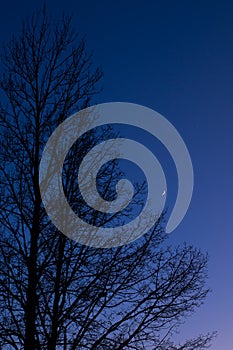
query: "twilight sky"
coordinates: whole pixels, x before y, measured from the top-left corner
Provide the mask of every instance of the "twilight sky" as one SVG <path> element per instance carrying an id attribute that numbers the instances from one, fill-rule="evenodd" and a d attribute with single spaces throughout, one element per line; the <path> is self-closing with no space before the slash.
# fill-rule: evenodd
<path id="1" fill-rule="evenodd" d="M 233 140 L 233 3 L 225 0 L 221 1 L 151 1 L 124 0 L 116 1 L 72 0 L 60 1 L 46 0 L 49 11 L 59 16 L 64 11 L 74 16 L 74 25 L 81 34 L 86 34 L 87 46 L 93 53 L 93 60 L 96 65 L 101 65 L 104 71 L 103 92 L 93 101 L 98 103 L 117 101 L 131 102 L 147 106 L 162 114 L 175 126 L 182 136 L 190 152 L 194 168 L 195 184 L 192 202 L 188 212 L 183 221 L 171 236 L 172 243 L 176 244 L 185 241 L 194 245 L 209 253 L 209 278 L 208 283 L 212 291 L 205 303 L 192 318 L 188 319 L 182 330 L 182 334 L 178 338 L 183 339 L 213 330 L 219 331 L 211 350 L 232 350 L 233 338 L 233 232 L 232 224 L 233 194 L 233 164 L 232 160 Z M 22 18 L 31 14 L 34 8 L 42 5 L 39 0 L 32 1 L 26 0 L 9 0 L 1 4 L 0 19 L 0 43 L 8 40 L 12 34 L 19 30 Z M 170 193 L 175 193 L 175 189 L 170 189 Z M 171 181 L 174 186 L 176 181 Z"/>

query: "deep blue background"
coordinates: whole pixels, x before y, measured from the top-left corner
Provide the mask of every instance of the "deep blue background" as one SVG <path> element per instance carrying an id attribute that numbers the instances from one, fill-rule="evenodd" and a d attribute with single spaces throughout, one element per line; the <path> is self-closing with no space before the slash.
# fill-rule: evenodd
<path id="1" fill-rule="evenodd" d="M 46 0 L 48 10 L 59 16 L 63 10 L 74 15 L 74 25 L 81 35 L 86 34 L 88 48 L 93 51 L 95 64 L 102 66 L 104 71 L 103 92 L 94 102 L 124 101 L 138 103 L 154 109 L 169 119 L 179 131 L 187 145 L 193 161 L 195 176 L 195 188 L 190 208 L 184 220 L 172 235 L 171 241 L 175 244 L 186 241 L 208 251 L 210 255 L 209 272 L 210 277 L 208 283 L 213 291 L 202 308 L 187 322 L 178 338 L 182 340 L 188 337 L 214 329 L 219 330 L 219 335 L 212 348 L 214 350 L 231 350 L 233 342 L 233 231 L 232 227 L 233 191 L 232 185 L 233 175 L 232 153 L 233 149 L 233 83 L 233 4 L 229 1 L 130 1 L 96 1 L 92 0 L 80 1 L 71 0 L 61 1 Z M 7 41 L 13 33 L 18 33 L 22 18 L 30 14 L 36 6 L 42 6 L 40 1 L 5 1 L 1 4 L 0 19 L 1 41 Z"/>

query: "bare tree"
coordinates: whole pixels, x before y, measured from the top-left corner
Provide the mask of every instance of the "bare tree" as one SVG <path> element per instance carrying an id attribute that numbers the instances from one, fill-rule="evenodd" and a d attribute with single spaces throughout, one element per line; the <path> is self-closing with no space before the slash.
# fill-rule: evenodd
<path id="1" fill-rule="evenodd" d="M 171 340 L 173 332 L 178 329 L 185 317 L 193 313 L 203 302 L 208 292 L 205 285 L 207 258 L 198 250 L 186 245 L 172 249 L 163 245 L 166 237 L 160 221 L 142 238 L 126 246 L 108 249 L 99 249 L 83 246 L 67 238 L 52 225 L 42 205 L 39 187 L 39 165 L 42 152 L 48 138 L 54 129 L 71 114 L 89 105 L 91 99 L 98 91 L 98 83 L 102 75 L 101 69 L 93 69 L 92 56 L 87 54 L 84 40 L 78 38 L 72 30 L 70 18 L 63 17 L 61 21 L 56 21 L 49 17 L 45 10 L 36 12 L 32 17 L 23 23 L 21 34 L 12 40 L 2 53 L 3 74 L 0 81 L 1 93 L 0 115 L 1 139 L 0 186 L 1 195 L 0 278 L 0 343 L 3 349 L 71 349 L 141 349 L 145 348 L 179 350 L 205 349 L 210 343 L 212 335 L 200 336 L 176 347 Z M 97 225 L 103 225 L 119 218 L 115 215 L 110 216 L 94 212 L 91 208 L 83 205 L 81 196 L 78 192 L 77 173 L 80 162 L 89 149 L 106 137 L 113 135 L 110 127 L 102 131 L 94 131 L 84 135 L 72 148 L 65 162 L 63 175 L 64 189 L 72 207 L 82 219 Z M 113 162 L 100 171 L 100 193 L 111 198 L 113 178 L 120 174 L 115 163 Z M 135 203 L 141 206 L 141 196 L 145 188 L 143 184 L 135 187 Z M 132 213 L 126 211 L 125 217 L 129 217 Z"/>

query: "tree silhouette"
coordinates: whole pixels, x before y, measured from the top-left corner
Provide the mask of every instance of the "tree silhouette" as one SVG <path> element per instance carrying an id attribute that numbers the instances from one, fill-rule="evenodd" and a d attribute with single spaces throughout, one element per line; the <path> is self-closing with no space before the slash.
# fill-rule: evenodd
<path id="1" fill-rule="evenodd" d="M 92 97 L 97 93 L 102 70 L 93 68 L 92 56 L 87 53 L 84 41 L 73 32 L 70 18 L 64 16 L 60 21 L 52 19 L 43 9 L 24 22 L 21 33 L 2 50 L 3 73 L 0 82 L 1 92 L 0 115 L 1 148 L 0 175 L 1 206 L 0 265 L 0 344 L 2 349 L 70 349 L 131 349 L 190 350 L 207 348 L 212 338 L 211 334 L 200 336 L 177 347 L 171 340 L 173 332 L 178 329 L 185 317 L 193 313 L 203 302 L 208 292 L 205 286 L 207 258 L 198 249 L 185 245 L 173 249 L 163 245 L 166 238 L 160 219 L 149 232 L 138 240 L 125 246 L 108 249 L 99 249 L 81 245 L 69 239 L 59 232 L 50 221 L 42 205 L 39 186 L 39 165 L 43 149 L 53 130 L 71 114 L 89 106 Z M 106 137 L 114 134 L 109 126 L 103 130 L 95 130 L 85 135 L 73 145 L 65 161 L 63 175 L 64 190 L 72 207 L 83 220 L 91 220 L 92 224 L 103 225 L 119 218 L 115 215 L 109 216 L 102 213 L 94 213 L 91 208 L 82 205 L 82 198 L 78 191 L 77 174 L 79 164 L 89 149 Z M 107 198 L 111 197 L 112 190 L 111 183 L 120 173 L 115 161 L 101 169 L 99 176 L 100 193 Z M 135 185 L 135 204 L 141 206 L 141 196 L 146 187 Z M 128 211 L 125 215 L 129 218 L 132 213 Z"/>

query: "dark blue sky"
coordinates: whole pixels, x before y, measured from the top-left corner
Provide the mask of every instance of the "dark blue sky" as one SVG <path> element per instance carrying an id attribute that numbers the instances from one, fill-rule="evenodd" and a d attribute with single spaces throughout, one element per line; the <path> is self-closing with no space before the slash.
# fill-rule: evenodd
<path id="1" fill-rule="evenodd" d="M 233 231 L 231 222 L 233 205 L 233 164 L 232 160 L 233 142 L 233 6 L 230 1 L 110 1 L 76 0 L 57 1 L 47 0 L 46 4 L 50 12 L 60 15 L 63 10 L 74 15 L 74 25 L 81 34 L 86 34 L 87 45 L 94 54 L 94 62 L 104 69 L 103 91 L 94 102 L 122 101 L 138 103 L 150 107 L 163 115 L 174 124 L 187 144 L 194 165 L 195 187 L 192 202 L 188 213 L 181 224 L 172 234 L 172 241 L 176 244 L 185 240 L 209 252 L 210 258 L 208 283 L 213 290 L 205 304 L 184 327 L 181 339 L 211 330 L 218 330 L 219 335 L 211 350 L 231 350 L 233 342 Z M 0 17 L 1 41 L 7 41 L 11 34 L 18 31 L 22 18 L 30 14 L 35 7 L 41 5 L 40 1 L 5 1 L 1 6 Z"/>

